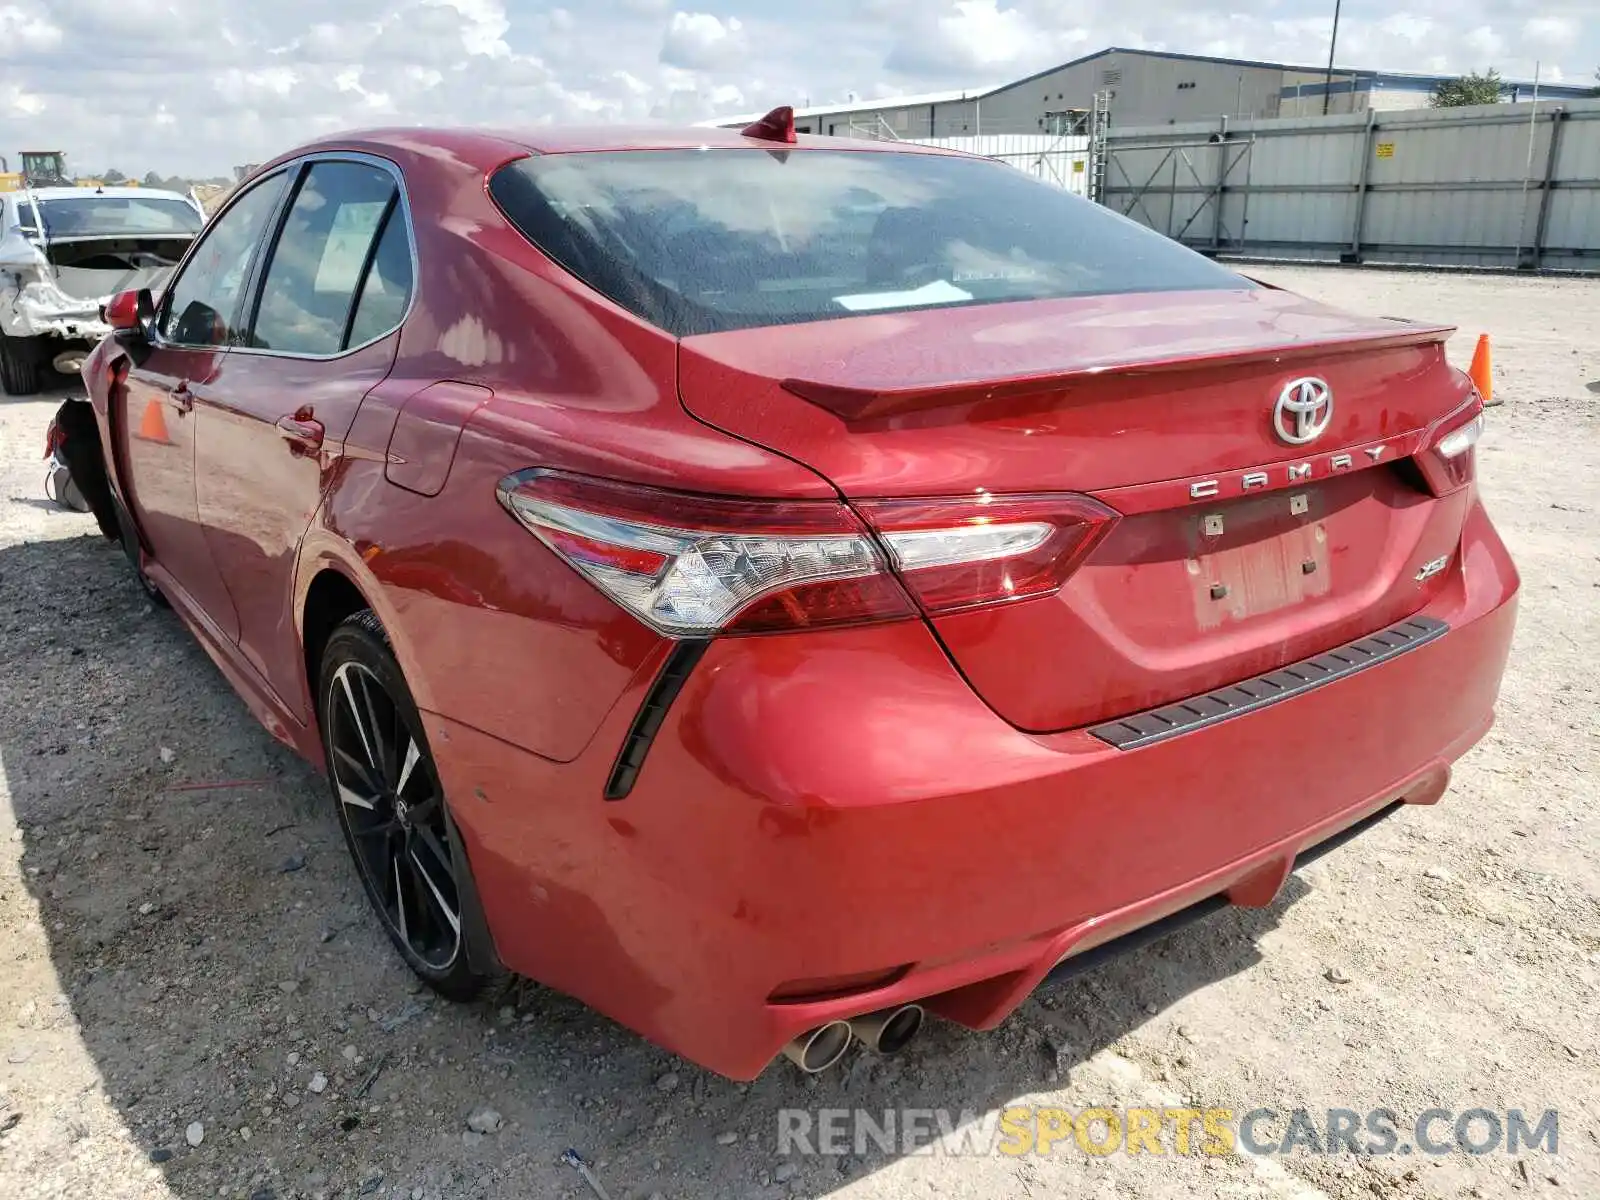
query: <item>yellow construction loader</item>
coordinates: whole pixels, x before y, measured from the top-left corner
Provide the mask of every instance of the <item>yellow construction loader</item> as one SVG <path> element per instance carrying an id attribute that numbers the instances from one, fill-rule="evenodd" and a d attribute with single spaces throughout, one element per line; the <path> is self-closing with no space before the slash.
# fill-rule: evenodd
<path id="1" fill-rule="evenodd" d="M 21 190 L 25 187 L 51 187 L 70 186 L 93 187 L 102 186 L 102 181 L 95 179 L 74 179 L 68 176 L 64 152 L 56 150 L 46 151 L 21 151 L 20 156 L 21 171 L 12 172 L 6 159 L 0 155 L 0 192 Z"/>

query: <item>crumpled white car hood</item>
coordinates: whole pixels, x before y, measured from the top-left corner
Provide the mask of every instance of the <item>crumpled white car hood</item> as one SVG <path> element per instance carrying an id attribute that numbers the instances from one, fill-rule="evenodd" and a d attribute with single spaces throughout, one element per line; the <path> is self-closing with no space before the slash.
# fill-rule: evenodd
<path id="1" fill-rule="evenodd" d="M 171 274 L 172 266 L 106 270 L 52 266 L 40 247 L 15 229 L 0 239 L 0 332 L 16 337 L 50 334 L 60 337 L 98 340 L 111 330 L 100 318 L 99 307 L 118 291 L 157 287 Z"/>

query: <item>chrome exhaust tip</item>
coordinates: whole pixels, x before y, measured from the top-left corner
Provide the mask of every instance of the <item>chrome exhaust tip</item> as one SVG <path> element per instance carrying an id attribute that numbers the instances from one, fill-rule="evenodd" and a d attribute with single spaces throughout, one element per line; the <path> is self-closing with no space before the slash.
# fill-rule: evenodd
<path id="1" fill-rule="evenodd" d="M 829 1022 L 791 1040 L 784 1048 L 784 1054 L 804 1071 L 809 1074 L 819 1073 L 834 1065 L 843 1057 L 851 1042 L 852 1032 L 850 1024 L 841 1020 Z"/>
<path id="2" fill-rule="evenodd" d="M 850 1023 L 852 1034 L 871 1050 L 880 1055 L 893 1055 L 904 1049 L 921 1030 L 925 1015 L 923 1008 L 917 1004 L 908 1004 L 896 1008 L 886 1009 L 854 1019 Z"/>

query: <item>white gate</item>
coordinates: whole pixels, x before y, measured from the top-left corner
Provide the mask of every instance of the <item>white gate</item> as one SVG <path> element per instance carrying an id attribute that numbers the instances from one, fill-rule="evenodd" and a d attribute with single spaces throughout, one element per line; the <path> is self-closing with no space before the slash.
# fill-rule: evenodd
<path id="1" fill-rule="evenodd" d="M 1089 165 L 1089 137 L 1082 135 L 1015 134 L 984 134 L 982 135 L 898 139 L 915 144 L 950 149 L 993 159 L 1007 164 L 1045 182 L 1083 196 L 1088 195 Z"/>

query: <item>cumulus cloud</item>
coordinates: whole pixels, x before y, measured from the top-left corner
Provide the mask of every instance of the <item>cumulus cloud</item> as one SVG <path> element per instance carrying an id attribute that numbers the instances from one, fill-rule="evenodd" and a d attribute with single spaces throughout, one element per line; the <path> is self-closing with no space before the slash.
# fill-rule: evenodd
<path id="1" fill-rule="evenodd" d="M 510 27 L 503 4 L 496 0 L 432 0 L 441 6 L 454 9 L 462 19 L 461 30 L 463 43 L 470 54 L 499 57 L 509 55 L 509 47 L 503 39 Z"/>
<path id="2" fill-rule="evenodd" d="M 352 0 L 0 0 L 0 154 L 34 143 L 60 145 L 80 169 L 216 175 L 338 128 L 399 123 L 530 125 L 556 121 L 690 120 L 775 105 L 995 84 L 1113 44 L 1317 64 L 1326 58 L 1331 6 L 1323 0 L 1275 0 L 1266 19 L 1245 5 L 1205 0 L 819 0 L 804 9 L 783 10 L 745 0 L 701 0 L 683 9 L 665 0 Z M 1600 60 L 1600 29 L 1589 0 L 1401 0 L 1369 16 L 1347 4 L 1338 39 L 1341 65 L 1397 70 L 1458 71 L 1493 66 L 1509 77 L 1529 77 L 1539 59 L 1542 77 L 1587 80 Z"/>
<path id="3" fill-rule="evenodd" d="M 737 17 L 730 17 L 725 21 L 711 14 L 674 12 L 664 35 L 659 61 L 669 65 L 692 70 L 711 71 L 735 66 L 740 58 L 748 54 L 743 25 Z"/>
<path id="4" fill-rule="evenodd" d="M 1474 28 L 1468 32 L 1464 40 L 1468 48 L 1481 58 L 1492 59 L 1503 52 L 1505 45 L 1503 38 L 1489 25 L 1483 25 Z"/>
<path id="5" fill-rule="evenodd" d="M 888 57 L 888 67 L 913 73 L 1002 72 L 993 79 L 994 83 L 1004 79 L 1004 68 L 1040 66 L 1074 56 L 1088 42 L 1088 30 L 1080 27 L 1045 28 L 1035 12 L 1016 6 L 1002 8 L 996 0 L 951 0 L 942 10 L 923 8 Z"/>
<path id="6" fill-rule="evenodd" d="M 13 83 L 0 86 L 0 111 L 4 111 L 14 118 L 29 118 L 36 117 L 44 111 L 45 103 L 44 98 L 35 93 L 31 93 Z"/>
<path id="7" fill-rule="evenodd" d="M 7 45 L 24 54 L 52 49 L 60 44 L 64 36 L 61 27 L 53 23 L 42 9 L 29 10 L 25 8 L 8 6 L 0 9 L 0 45 Z"/>
<path id="8" fill-rule="evenodd" d="M 1407 12 L 1399 12 L 1388 17 L 1378 24 L 1377 29 L 1380 34 L 1414 44 L 1421 43 L 1433 28 L 1432 19 Z"/>
<path id="9" fill-rule="evenodd" d="M 1522 27 L 1522 37 L 1531 43 L 1549 48 L 1564 48 L 1579 38 L 1579 29 L 1575 19 L 1561 16 L 1541 16 L 1527 20 Z"/>

